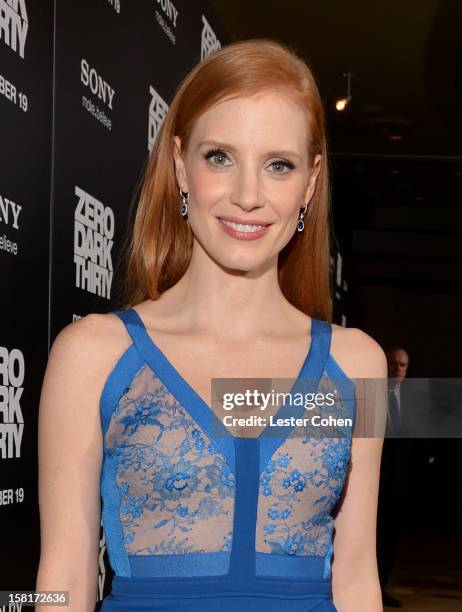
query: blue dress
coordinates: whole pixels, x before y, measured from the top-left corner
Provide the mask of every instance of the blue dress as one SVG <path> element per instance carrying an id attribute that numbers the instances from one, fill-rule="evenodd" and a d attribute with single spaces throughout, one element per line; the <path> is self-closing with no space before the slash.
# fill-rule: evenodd
<path id="1" fill-rule="evenodd" d="M 312 318 L 310 348 L 291 392 L 321 391 L 335 393 L 336 404 L 327 411 L 352 423 L 335 436 L 317 435 L 312 427 L 268 426 L 255 438 L 234 436 L 216 414 L 179 373 L 153 341 L 135 309 L 115 311 L 124 324 L 133 342 L 112 369 L 103 390 L 100 403 L 104 453 L 101 477 L 102 517 L 110 563 L 114 573 L 111 592 L 103 601 L 101 611 L 206 612 L 257 611 L 274 612 L 334 612 L 331 577 L 333 518 L 330 513 L 341 494 L 350 460 L 352 435 L 356 413 L 354 385 L 330 354 L 331 324 Z M 306 416 L 306 406 L 280 405 L 276 417 Z"/>

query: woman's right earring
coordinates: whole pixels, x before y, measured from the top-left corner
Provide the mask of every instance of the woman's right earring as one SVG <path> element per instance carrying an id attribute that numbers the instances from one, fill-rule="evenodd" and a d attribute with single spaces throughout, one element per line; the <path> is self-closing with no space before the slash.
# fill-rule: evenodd
<path id="1" fill-rule="evenodd" d="M 180 188 L 180 195 L 182 203 L 180 210 L 181 215 L 184 217 L 188 214 L 188 209 L 189 193 L 185 192 L 183 192 Z"/>
<path id="2" fill-rule="evenodd" d="M 304 223 L 303 218 L 306 213 L 307 207 L 308 207 L 308 203 L 306 203 L 304 209 L 300 214 L 300 215 L 297 227 L 298 231 L 301 232 L 304 230 Z"/>

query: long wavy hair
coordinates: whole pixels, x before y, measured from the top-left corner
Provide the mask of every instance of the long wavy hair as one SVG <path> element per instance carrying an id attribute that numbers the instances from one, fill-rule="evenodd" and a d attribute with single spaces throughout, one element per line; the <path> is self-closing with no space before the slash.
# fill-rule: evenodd
<path id="1" fill-rule="evenodd" d="M 179 193 L 174 164 L 174 135 L 180 136 L 182 147 L 187 148 L 190 135 L 197 119 L 213 105 L 230 97 L 244 97 L 267 90 L 280 90 L 305 110 L 309 128 L 308 157 L 312 167 L 316 153 L 322 155 L 321 166 L 314 192 L 305 216 L 305 228 L 303 232 L 296 232 L 278 256 L 278 277 L 282 293 L 291 303 L 309 316 L 332 321 L 332 309 L 330 267 L 331 201 L 324 110 L 315 79 L 308 65 L 289 47 L 275 40 L 263 38 L 236 42 L 224 47 L 197 64 L 179 84 L 156 139 L 140 182 L 139 198 L 131 234 L 127 236 L 122 262 L 124 269 L 122 290 L 124 307 L 132 307 L 147 299 L 154 300 L 180 280 L 189 265 L 193 243 L 192 231 L 179 212 Z"/>

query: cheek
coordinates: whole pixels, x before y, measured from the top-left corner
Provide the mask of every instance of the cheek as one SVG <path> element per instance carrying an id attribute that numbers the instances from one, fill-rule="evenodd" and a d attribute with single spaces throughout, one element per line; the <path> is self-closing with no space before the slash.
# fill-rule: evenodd
<path id="1" fill-rule="evenodd" d="M 279 213 L 283 217 L 291 218 L 298 213 L 300 208 L 304 206 L 304 195 L 302 182 L 298 180 L 277 181 L 273 180 L 270 187 L 267 192 L 266 197 L 266 201 L 271 204 Z"/>
<path id="2" fill-rule="evenodd" d="M 188 177 L 188 181 L 191 199 L 198 208 L 208 208 L 220 201 L 227 192 L 229 187 L 224 177 L 213 173 L 203 168 L 194 168 Z"/>

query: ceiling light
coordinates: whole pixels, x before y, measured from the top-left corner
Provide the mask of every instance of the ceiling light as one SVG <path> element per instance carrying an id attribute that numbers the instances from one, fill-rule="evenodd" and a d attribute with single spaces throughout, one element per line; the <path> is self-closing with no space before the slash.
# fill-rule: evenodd
<path id="1" fill-rule="evenodd" d="M 346 107 L 352 98 L 351 93 L 351 78 L 355 74 L 351 72 L 346 72 L 348 73 L 343 73 L 343 76 L 347 77 L 347 96 L 336 100 L 335 106 L 337 111 L 343 111 Z"/>

